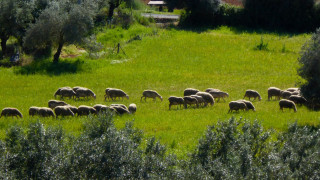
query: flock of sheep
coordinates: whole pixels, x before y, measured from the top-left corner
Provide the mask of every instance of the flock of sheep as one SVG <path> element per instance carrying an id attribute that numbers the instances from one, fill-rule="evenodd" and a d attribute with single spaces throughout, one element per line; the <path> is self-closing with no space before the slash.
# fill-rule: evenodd
<path id="1" fill-rule="evenodd" d="M 132 114 L 136 112 L 137 108 L 136 104 L 132 103 L 127 107 L 122 104 L 112 104 L 109 106 L 97 104 L 92 107 L 91 106 L 81 105 L 78 107 L 73 106 L 59 100 L 49 100 L 48 107 L 37 107 L 33 106 L 29 108 L 29 116 L 33 116 L 37 115 L 43 117 L 75 116 L 76 114 L 79 116 L 86 116 L 90 114 L 97 114 L 103 112 L 110 111 L 120 115 L 125 114 Z M 190 106 L 199 107 L 213 106 L 216 99 L 218 103 L 221 98 L 224 102 L 229 96 L 229 94 L 218 89 L 209 88 L 202 92 L 196 89 L 190 88 L 184 89 L 184 97 L 171 96 L 168 98 L 169 102 L 169 111 L 173 105 L 186 107 Z M 302 105 L 307 103 L 306 99 L 302 97 L 298 88 L 289 88 L 284 90 L 274 87 L 270 87 L 268 90 L 268 100 L 270 100 L 274 97 L 278 99 L 280 108 L 283 112 L 283 108 L 287 108 L 292 109 L 297 112 L 296 104 Z M 58 95 L 61 100 L 65 98 L 74 99 L 78 99 L 83 98 L 87 99 L 92 98 L 97 98 L 94 92 L 88 88 L 76 86 L 77 87 L 63 87 L 58 89 L 54 94 L 55 99 Z M 229 104 L 229 112 L 243 110 L 251 110 L 255 111 L 255 108 L 251 101 L 251 98 L 260 100 L 262 99 L 259 93 L 254 90 L 247 90 L 242 100 L 232 101 Z M 122 89 L 106 88 L 104 96 L 105 100 L 114 100 L 126 98 L 129 99 L 129 97 Z M 19 110 L 15 108 L 4 108 L 1 113 L 0 117 L 5 116 L 19 117 L 22 118 L 23 116 Z M 155 102 L 158 97 L 162 102 L 163 100 L 161 95 L 155 91 L 151 90 L 145 90 L 142 94 L 141 101 L 151 97 Z M 245 100 L 246 97 L 249 101 Z"/>
<path id="2" fill-rule="evenodd" d="M 215 102 L 216 98 L 218 103 L 222 97 L 225 102 L 225 98 L 229 97 L 229 94 L 218 89 L 209 88 L 202 92 L 196 89 L 190 88 L 184 89 L 184 97 L 179 97 L 173 96 L 169 97 L 169 110 L 172 105 L 184 105 L 185 109 L 189 106 L 193 105 L 197 107 L 201 106 L 207 106 L 209 103 L 212 107 Z M 274 97 L 278 99 L 279 101 L 280 110 L 283 110 L 285 108 L 293 109 L 295 113 L 297 111 L 296 104 L 302 105 L 307 103 L 307 100 L 301 96 L 300 90 L 297 88 L 289 88 L 285 90 L 280 89 L 275 87 L 269 87 L 268 90 L 268 100 L 270 100 Z M 229 112 L 243 110 L 251 110 L 255 111 L 255 108 L 251 101 L 251 97 L 254 100 L 258 99 L 259 101 L 262 99 L 260 95 L 257 91 L 253 90 L 246 90 L 244 98 L 236 101 L 231 101 L 229 104 Z M 245 100 L 247 97 L 249 101 Z"/>

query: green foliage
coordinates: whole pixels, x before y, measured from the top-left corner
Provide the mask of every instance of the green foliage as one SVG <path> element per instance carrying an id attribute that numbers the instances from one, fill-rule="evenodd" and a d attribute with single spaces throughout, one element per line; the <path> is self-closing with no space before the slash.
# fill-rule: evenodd
<path id="1" fill-rule="evenodd" d="M 40 16 L 37 20 L 35 24 L 32 24 L 28 30 L 24 39 L 24 46 L 33 48 L 42 49 L 48 46 L 53 45 L 59 47 L 54 57 L 54 61 L 58 61 L 63 45 L 68 44 L 80 44 L 85 36 L 89 33 L 90 30 L 93 26 L 93 10 L 85 4 L 73 4 L 67 0 L 63 0 L 65 1 L 54 2 L 46 9 L 42 12 Z"/>
<path id="2" fill-rule="evenodd" d="M 301 50 L 301 56 L 298 60 L 300 64 L 300 66 L 298 70 L 298 74 L 304 79 L 306 80 L 306 83 L 302 85 L 301 90 L 302 94 L 307 98 L 313 107 L 314 108 L 319 108 L 320 102 L 319 89 L 320 91 L 320 56 L 319 52 L 320 44 L 320 29 L 319 29 L 312 35 L 311 39 L 306 42 L 303 46 Z"/>
<path id="3" fill-rule="evenodd" d="M 254 27 L 258 27 L 281 30 L 294 31 L 299 32 L 304 31 L 308 31 L 312 30 L 316 27 L 319 26 L 319 22 L 315 21 L 316 20 L 315 13 L 315 4 L 314 0 L 245 0 L 243 4 L 244 4 L 245 12 L 246 16 L 245 17 L 248 24 Z"/>
<path id="4" fill-rule="evenodd" d="M 258 50 L 268 50 L 268 43 L 264 43 L 263 38 L 261 35 L 260 43 L 253 49 Z M 283 52 L 283 49 L 282 50 Z"/>
<path id="5" fill-rule="evenodd" d="M 242 119 L 238 120 L 234 118 L 224 121 L 220 121 L 215 125 L 209 126 L 203 138 L 199 140 L 197 148 L 190 154 L 189 158 L 178 160 L 173 154 L 168 155 L 166 147 L 154 138 L 147 139 L 145 146 L 142 143 L 143 133 L 133 126 L 133 122 L 127 122 L 124 128 L 116 129 L 112 115 L 108 112 L 97 117 L 89 116 L 85 124 L 86 130 L 78 137 L 66 136 L 61 128 L 44 127 L 42 123 L 38 122 L 30 124 L 26 131 L 16 125 L 10 128 L 4 141 L 0 141 L 0 178 L 5 179 L 118 179 L 230 179 L 236 177 L 240 179 L 318 179 L 320 174 L 319 170 L 320 160 L 320 128 L 313 126 L 299 126 L 294 122 L 285 132 L 279 133 L 265 129 L 257 120 L 252 123 Z"/>
<path id="6" fill-rule="evenodd" d="M 138 179 L 171 177 L 175 177 L 174 163 L 175 159 L 166 155 L 166 149 L 153 139 L 149 140 L 147 148 L 144 151 L 140 149 L 142 135 L 141 131 L 133 127 L 132 123 L 129 122 L 124 128 L 119 130 L 115 128 L 112 117 L 109 113 L 96 117 L 89 116 L 87 123 L 88 127 L 83 134 L 78 137 L 73 137 L 67 138 L 60 129 L 53 130 L 50 128 L 45 129 L 41 123 L 31 124 L 26 133 L 20 128 L 15 126 L 9 130 L 4 145 L 0 140 L 0 161 L 3 168 L 0 172 L 0 177 L 12 179 L 48 179 L 52 178 L 57 179 L 113 179 L 117 178 L 126 179 L 130 178 Z"/>
<path id="7" fill-rule="evenodd" d="M 55 170 L 58 165 L 59 161 L 57 158 L 64 150 L 63 143 L 64 136 L 61 129 L 50 129 L 52 128 L 44 129 L 43 124 L 39 123 L 31 124 L 30 125 L 28 130 L 25 135 L 23 131 L 20 127 L 12 127 L 8 132 L 5 141 L 6 152 L 2 154 L 5 155 L 4 162 L 4 166 L 5 170 L 8 174 L 4 175 L 3 173 L 1 176 L 6 178 L 19 179 L 46 179 L 54 177 L 57 175 Z"/>
<path id="8" fill-rule="evenodd" d="M 85 70 L 83 66 L 84 62 L 83 61 L 78 59 L 79 60 L 66 60 L 60 61 L 57 63 L 53 63 L 47 60 L 41 60 L 33 61 L 31 64 L 17 68 L 16 71 L 17 74 L 29 75 L 32 74 L 38 74 L 57 75 L 73 73 L 77 73 Z"/>
<path id="9" fill-rule="evenodd" d="M 31 21 L 32 20 L 32 16 L 31 12 L 32 8 L 31 4 L 26 1 L 14 0 L 3 0 L 1 1 L 0 2 L 0 35 L 2 54 L 0 54 L 0 58 L 2 58 L 2 55 L 6 55 L 7 51 L 6 46 L 7 40 L 12 36 L 16 37 L 19 41 L 19 43 L 22 43 L 22 38 L 28 25 Z"/>
<path id="10" fill-rule="evenodd" d="M 201 0 L 199 1 L 195 0 L 185 1 L 186 6 L 187 16 L 182 24 L 185 24 L 195 26 L 200 25 L 207 24 L 211 25 L 213 22 L 215 16 L 219 10 L 219 8 L 221 1 L 219 0 Z"/>

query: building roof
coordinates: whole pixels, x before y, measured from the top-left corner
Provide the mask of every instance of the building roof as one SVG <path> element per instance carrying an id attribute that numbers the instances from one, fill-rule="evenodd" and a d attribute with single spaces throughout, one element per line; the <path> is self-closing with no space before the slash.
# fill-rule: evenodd
<path id="1" fill-rule="evenodd" d="M 164 5 L 167 4 L 163 1 L 151 1 L 147 4 L 150 5 Z"/>

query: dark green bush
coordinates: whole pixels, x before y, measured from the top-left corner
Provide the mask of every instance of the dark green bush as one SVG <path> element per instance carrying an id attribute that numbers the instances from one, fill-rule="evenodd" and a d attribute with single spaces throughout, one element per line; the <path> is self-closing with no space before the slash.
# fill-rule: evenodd
<path id="1" fill-rule="evenodd" d="M 320 69 L 319 70 L 320 64 L 320 56 L 319 52 L 320 44 L 320 29 L 319 29 L 312 35 L 311 39 L 306 42 L 303 46 L 301 52 L 301 56 L 298 60 L 300 64 L 300 66 L 298 69 L 298 73 L 302 78 L 306 80 L 306 81 L 301 87 L 301 91 L 303 95 L 309 102 L 312 108 L 314 108 L 319 109 L 320 107 Z"/>
<path id="2" fill-rule="evenodd" d="M 315 4 L 314 0 L 246 0 L 243 2 L 246 16 L 247 24 L 253 27 L 264 28 L 275 30 L 281 30 L 298 32 L 309 31 L 320 25 L 316 20 L 315 8 Z"/>
<path id="3" fill-rule="evenodd" d="M 189 158 L 182 161 L 177 160 L 174 155 L 168 155 L 166 147 L 160 144 L 155 138 L 151 138 L 142 146 L 143 132 L 133 127 L 133 122 L 128 122 L 123 129 L 116 129 L 111 114 L 107 113 L 96 117 L 89 116 L 83 133 L 78 137 L 67 137 L 60 128 L 44 128 L 40 122 L 31 124 L 26 131 L 16 126 L 10 128 L 4 141 L 0 141 L 0 179 L 7 179 L 320 179 L 320 127 L 308 126 L 298 126 L 296 122 L 284 132 L 278 133 L 264 129 L 258 121 L 251 123 L 245 120 L 237 120 L 233 118 L 224 122 L 220 121 L 214 126 L 209 127 L 204 137 L 200 139 L 197 148 L 190 154 Z"/>
<path id="4" fill-rule="evenodd" d="M 183 25 L 191 26 L 208 25 L 212 25 L 214 22 L 214 18 L 219 10 L 219 6 L 221 2 L 220 0 L 187 0 L 189 1 L 185 1 L 186 11 L 186 13 L 182 15 L 182 17 L 180 20 L 180 24 Z"/>

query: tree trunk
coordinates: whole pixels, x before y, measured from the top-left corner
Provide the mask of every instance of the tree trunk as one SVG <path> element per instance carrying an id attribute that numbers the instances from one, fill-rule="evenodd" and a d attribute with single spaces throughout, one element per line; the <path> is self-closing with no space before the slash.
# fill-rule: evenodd
<path id="1" fill-rule="evenodd" d="M 57 51 L 54 55 L 53 63 L 54 61 L 54 63 L 58 63 L 59 59 L 62 49 L 64 43 L 62 42 L 60 43 L 59 44 Z"/>
<path id="2" fill-rule="evenodd" d="M 0 56 L 0 60 L 2 56 L 6 55 L 7 47 L 6 45 L 7 41 L 9 38 L 5 37 L 1 37 L 1 42 L 2 54 Z"/>
<path id="3" fill-rule="evenodd" d="M 116 5 L 112 2 L 109 3 L 108 19 L 109 21 L 112 19 L 114 12 L 115 7 L 116 9 Z"/>

